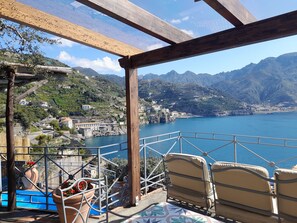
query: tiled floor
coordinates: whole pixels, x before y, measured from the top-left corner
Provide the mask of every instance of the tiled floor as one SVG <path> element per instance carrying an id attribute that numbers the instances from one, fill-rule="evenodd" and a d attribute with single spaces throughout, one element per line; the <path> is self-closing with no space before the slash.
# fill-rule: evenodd
<path id="1" fill-rule="evenodd" d="M 12 212 L 8 212 L 5 208 L 0 208 L 0 223 L 7 223 L 11 222 L 22 223 L 27 223 L 31 222 L 40 223 L 59 223 L 58 213 L 51 213 L 35 210 L 18 209 Z M 127 208 L 120 207 L 112 210 L 109 214 L 109 222 L 114 223 L 121 222 L 129 218 L 135 214 L 140 212 L 148 207 L 153 204 L 164 202 L 166 199 L 166 192 L 161 189 L 153 192 L 148 195 L 142 197 L 141 201 L 140 201 L 138 206 Z M 105 222 L 105 219 L 100 218 L 98 219 L 93 218 L 89 218 L 89 223 L 98 222 Z"/>

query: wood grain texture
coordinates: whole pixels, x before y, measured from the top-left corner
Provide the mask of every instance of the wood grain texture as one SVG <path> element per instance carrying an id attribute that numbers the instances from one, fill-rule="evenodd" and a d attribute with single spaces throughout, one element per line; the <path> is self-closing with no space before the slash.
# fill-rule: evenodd
<path id="1" fill-rule="evenodd" d="M 128 1 L 124 0 L 79 0 L 77 1 L 105 14 L 146 33 L 170 44 L 173 44 L 183 42 L 192 39 L 191 36 L 176 28 L 164 21 L 150 13 Z"/>
<path id="2" fill-rule="evenodd" d="M 254 22 L 257 20 L 240 2 L 239 0 L 204 0 L 204 1 L 227 20 L 235 26 L 235 27 L 244 25 L 249 23 Z"/>
<path id="3" fill-rule="evenodd" d="M 93 31 L 91 31 L 81 26 L 76 25 L 67 21 L 51 15 L 21 3 L 17 2 L 13 0 L 0 0 L 0 18 L 3 18 L 38 29 L 57 36 L 77 42 L 88 46 L 108 52 L 116 55 L 123 56 L 132 55 L 143 52 L 141 50 L 136 48 Z"/>
<path id="4" fill-rule="evenodd" d="M 138 104 L 138 82 L 137 69 L 130 69 L 130 61 L 128 57 L 125 57 L 125 69 L 126 91 L 126 95 L 127 117 L 127 128 L 128 150 L 128 176 L 130 188 L 130 205 L 136 205 L 140 197 L 140 164 L 139 141 L 139 127 Z"/>
<path id="5" fill-rule="evenodd" d="M 162 48 L 132 56 L 131 57 L 131 68 L 137 68 L 172 61 L 195 56 L 211 53 L 224 50 L 275 39 L 297 34 L 297 10 L 295 11 L 278 16 L 245 25 L 213 34 L 171 46 Z M 122 64 L 122 59 L 119 59 L 121 66 Z"/>

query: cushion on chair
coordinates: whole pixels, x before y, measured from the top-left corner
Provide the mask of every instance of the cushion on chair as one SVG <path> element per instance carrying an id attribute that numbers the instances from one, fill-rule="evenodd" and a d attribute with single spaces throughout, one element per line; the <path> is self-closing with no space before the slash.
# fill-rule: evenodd
<path id="1" fill-rule="evenodd" d="M 170 184 L 168 187 L 168 196 L 176 199 L 194 204 L 201 206 L 208 206 L 206 199 L 206 197 L 210 197 L 212 193 L 212 188 L 210 182 L 210 178 L 206 162 L 203 157 L 195 156 L 187 154 L 181 154 L 173 153 L 169 154 L 165 157 L 165 161 L 169 172 Z"/>
<path id="2" fill-rule="evenodd" d="M 260 214 L 270 216 L 273 211 L 272 196 L 268 195 L 271 194 L 271 190 L 269 181 L 267 179 L 269 178 L 268 171 L 263 167 L 244 164 L 225 162 L 217 162 L 212 165 L 212 171 L 214 178 L 214 182 L 219 203 L 223 205 L 233 206 L 233 207 L 255 212 Z M 261 176 L 265 178 L 263 180 Z"/>
<path id="3" fill-rule="evenodd" d="M 283 215 L 288 215 L 287 218 L 288 218 L 292 217 L 296 219 L 291 221 L 293 222 L 297 222 L 297 174 L 297 170 L 283 169 L 278 169 L 274 172 L 279 176 L 275 177 L 280 181 L 276 181 L 276 186 L 277 190 L 276 192 L 278 196 L 277 198 L 278 200 L 278 209 L 280 214 L 286 218 L 287 217 Z M 296 199 L 294 202 L 294 200 L 290 200 L 290 198 Z M 288 181 L 286 183 L 286 180 L 290 180 Z"/>

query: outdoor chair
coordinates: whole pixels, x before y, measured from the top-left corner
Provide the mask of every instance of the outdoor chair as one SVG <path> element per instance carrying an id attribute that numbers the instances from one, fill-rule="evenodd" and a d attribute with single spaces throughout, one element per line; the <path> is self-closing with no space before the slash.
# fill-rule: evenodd
<path id="1" fill-rule="evenodd" d="M 216 215 L 247 223 L 265 223 L 278 222 L 277 216 L 274 212 L 273 198 L 274 194 L 272 192 L 268 171 L 263 167 L 244 164 L 225 162 L 215 162 L 211 167 L 212 181 L 214 190 L 216 191 L 215 198 L 215 211 Z"/>
<path id="2" fill-rule="evenodd" d="M 182 154 L 172 153 L 164 156 L 164 161 L 167 169 L 166 174 L 167 178 L 169 181 L 167 184 L 167 200 L 171 199 L 180 201 L 181 203 L 185 203 L 203 208 L 209 209 L 212 205 L 213 198 L 212 194 L 212 190 L 208 168 L 205 159 L 201 157 L 187 154 Z"/>
<path id="3" fill-rule="evenodd" d="M 286 223 L 290 223 L 297 222 L 297 170 L 283 169 L 278 169 L 275 171 L 275 175 L 276 183 L 275 182 L 276 188 L 277 200 L 279 217 L 281 218 L 282 222 Z"/>

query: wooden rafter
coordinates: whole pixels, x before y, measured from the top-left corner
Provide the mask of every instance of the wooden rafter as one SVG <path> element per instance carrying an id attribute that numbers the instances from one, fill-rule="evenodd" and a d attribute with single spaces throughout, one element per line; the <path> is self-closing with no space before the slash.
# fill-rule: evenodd
<path id="1" fill-rule="evenodd" d="M 136 48 L 93 31 L 91 31 L 81 26 L 76 25 L 67 21 L 51 15 L 21 3 L 17 2 L 14 0 L 0 0 L 0 18 L 3 18 L 38 29 L 57 36 L 61 37 L 98 49 L 117 55 L 122 56 L 132 55 L 143 52 L 141 50 Z"/>
<path id="2" fill-rule="evenodd" d="M 131 57 L 131 68 L 137 68 L 171 61 L 219 51 L 238 47 L 256 43 L 275 39 L 289 36 L 297 34 L 297 10 L 295 11 L 278 16 L 252 23 L 246 25 L 231 29 L 195 39 L 171 46 L 162 48 L 132 56 Z M 119 59 L 121 66 L 125 59 Z"/>
<path id="3" fill-rule="evenodd" d="M 178 29 L 174 27 L 157 17 L 139 7 L 127 0 L 76 0 L 79 2 L 92 8 L 105 14 L 146 33 L 170 44 L 173 44 L 183 42 L 192 39 L 191 36 Z"/>
<path id="4" fill-rule="evenodd" d="M 256 18 L 241 4 L 239 0 L 203 0 L 211 7 L 236 27 L 248 24 L 256 21 Z"/>

